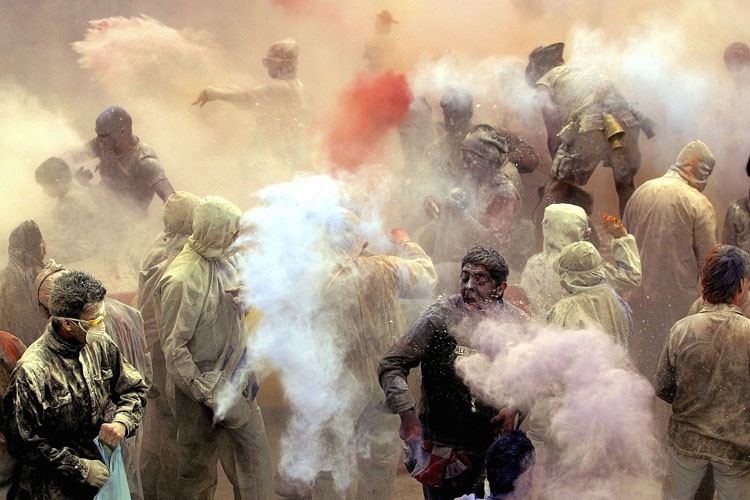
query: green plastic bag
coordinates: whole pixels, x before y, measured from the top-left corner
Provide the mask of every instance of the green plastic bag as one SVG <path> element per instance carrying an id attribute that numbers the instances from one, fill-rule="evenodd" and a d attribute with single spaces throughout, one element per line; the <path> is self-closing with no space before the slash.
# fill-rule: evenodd
<path id="1" fill-rule="evenodd" d="M 93 500 L 131 500 L 131 498 L 120 445 L 113 449 L 107 445 L 99 442 L 98 436 L 94 442 L 100 454 L 102 461 L 109 470 L 109 478 L 96 495 Z"/>

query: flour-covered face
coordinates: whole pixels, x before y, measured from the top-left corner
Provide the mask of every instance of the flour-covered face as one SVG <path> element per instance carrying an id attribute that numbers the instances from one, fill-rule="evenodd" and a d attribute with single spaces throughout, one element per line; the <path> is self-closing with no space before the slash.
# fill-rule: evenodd
<path id="1" fill-rule="evenodd" d="M 465 305 L 469 310 L 480 310 L 484 308 L 491 302 L 496 301 L 501 298 L 506 287 L 506 283 L 502 283 L 498 284 L 491 276 L 489 271 L 485 266 L 468 263 L 462 268 L 460 280 L 460 292 Z"/>

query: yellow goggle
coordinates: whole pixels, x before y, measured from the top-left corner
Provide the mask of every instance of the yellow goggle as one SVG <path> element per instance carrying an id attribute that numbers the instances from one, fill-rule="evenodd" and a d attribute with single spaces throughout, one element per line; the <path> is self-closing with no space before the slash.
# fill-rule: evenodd
<path id="1" fill-rule="evenodd" d="M 85 320 L 70 318 L 69 319 L 77 323 L 82 327 L 85 325 L 89 328 L 93 327 L 97 325 L 103 321 L 106 316 L 106 311 L 96 318 L 89 320 Z"/>

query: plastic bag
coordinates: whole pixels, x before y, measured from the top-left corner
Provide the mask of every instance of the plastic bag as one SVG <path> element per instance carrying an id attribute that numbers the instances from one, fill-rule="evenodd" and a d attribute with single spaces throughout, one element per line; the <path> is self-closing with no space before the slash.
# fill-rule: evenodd
<path id="1" fill-rule="evenodd" d="M 130 492 L 120 445 L 117 446 L 114 450 L 106 444 L 100 443 L 98 437 L 93 440 L 99 452 L 103 462 L 110 472 L 109 478 L 96 495 L 93 500 L 131 500 Z"/>

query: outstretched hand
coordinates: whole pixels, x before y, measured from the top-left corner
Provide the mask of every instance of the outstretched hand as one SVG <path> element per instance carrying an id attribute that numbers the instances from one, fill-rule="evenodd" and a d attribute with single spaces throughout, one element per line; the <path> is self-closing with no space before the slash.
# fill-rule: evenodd
<path id="1" fill-rule="evenodd" d="M 614 238 L 620 238 L 628 235 L 627 231 L 619 218 L 609 215 L 605 215 L 603 220 L 604 224 L 605 231 L 610 234 Z"/>
<path id="2" fill-rule="evenodd" d="M 202 90 L 197 98 L 192 104 L 193 105 L 198 105 L 202 107 L 211 100 L 208 97 L 207 89 Z"/>

